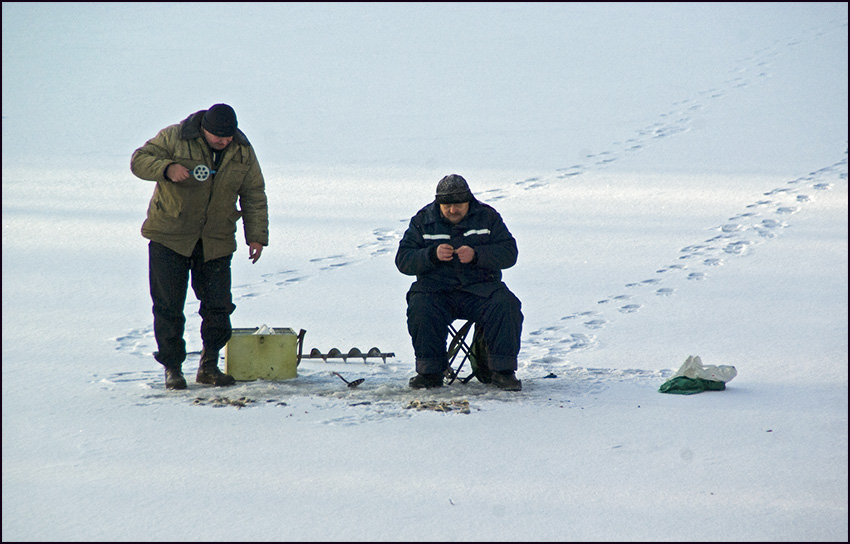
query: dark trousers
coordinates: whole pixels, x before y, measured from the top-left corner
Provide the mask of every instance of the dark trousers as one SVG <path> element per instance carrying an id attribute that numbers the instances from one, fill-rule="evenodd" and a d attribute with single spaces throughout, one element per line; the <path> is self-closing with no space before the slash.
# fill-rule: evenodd
<path id="1" fill-rule="evenodd" d="M 422 374 L 443 372 L 448 366 L 447 353 L 448 326 L 456 319 L 471 319 L 482 328 L 490 359 L 490 368 L 496 371 L 516 370 L 523 318 L 520 300 L 507 287 L 495 291 L 487 298 L 461 291 L 429 293 L 419 292 L 409 292 L 407 296 L 408 307 L 407 311 L 408 329 L 412 339 L 416 360 L 416 371 Z"/>
<path id="2" fill-rule="evenodd" d="M 154 358 L 166 367 L 179 367 L 186 358 L 186 345 L 183 337 L 185 324 L 184 308 L 187 295 L 190 273 L 192 287 L 200 304 L 200 314 L 202 318 L 201 333 L 204 349 L 211 353 L 220 350 L 231 337 L 232 331 L 230 316 L 235 309 L 231 292 L 231 256 L 224 257 L 204 262 L 202 242 L 199 241 L 190 257 L 185 257 L 156 242 L 149 242 L 149 273 L 151 298 L 153 302 L 154 330 L 158 351 L 154 353 Z"/>

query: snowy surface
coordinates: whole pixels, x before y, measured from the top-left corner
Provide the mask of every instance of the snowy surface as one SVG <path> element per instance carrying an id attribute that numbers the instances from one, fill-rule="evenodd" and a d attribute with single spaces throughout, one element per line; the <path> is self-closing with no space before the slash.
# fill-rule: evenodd
<path id="1" fill-rule="evenodd" d="M 2 3 L 2 412 L 2 540 L 476 540 L 848 540 L 847 4 L 34 4 Z M 306 329 L 305 347 L 394 351 L 387 361 L 304 361 L 293 381 L 241 383 L 225 390 L 194 384 L 197 352 L 184 363 L 190 389 L 166 392 L 153 352 L 146 244 L 138 232 L 154 185 L 131 176 L 129 155 L 158 130 L 218 101 L 232 104 L 261 161 L 271 202 L 271 244 L 253 266 L 243 244 L 234 258 L 235 326 Z M 406 388 L 415 364 L 406 328 L 404 295 L 411 281 L 393 267 L 394 251 L 411 215 L 430 200 L 438 179 L 451 172 L 464 175 L 479 198 L 497 207 L 519 243 L 520 260 L 504 279 L 522 301 L 525 320 L 519 372 L 524 391 L 510 394 L 476 382 L 425 392 Z M 659 394 L 658 387 L 692 354 L 708 365 L 734 365 L 739 373 L 725 391 L 686 396 Z M 190 293 L 186 337 L 191 351 L 200 350 L 198 304 Z M 410 409 L 410 401 L 469 402 L 469 413 Z M 245 407 L 215 405 L 216 396 L 250 399 Z M 331 371 L 365 383 L 350 390 Z"/>

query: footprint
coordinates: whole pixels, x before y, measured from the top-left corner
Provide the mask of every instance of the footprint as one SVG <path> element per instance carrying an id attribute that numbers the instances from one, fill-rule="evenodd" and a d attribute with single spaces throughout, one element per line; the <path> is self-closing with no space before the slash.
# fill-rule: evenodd
<path id="1" fill-rule="evenodd" d="M 568 177 L 577 176 L 581 174 L 580 170 L 575 172 L 571 172 L 559 175 L 558 177 L 559 179 L 563 179 Z"/>
<path id="2" fill-rule="evenodd" d="M 318 258 L 314 258 L 309 260 L 309 262 L 320 262 L 325 260 L 335 258 L 333 257 L 322 257 Z M 340 257 L 342 256 L 337 256 Z"/>
<path id="3" fill-rule="evenodd" d="M 584 324 L 587 328 L 594 329 L 599 329 L 603 327 L 608 322 L 603 319 L 595 319 L 585 322 Z"/>
<path id="4" fill-rule="evenodd" d="M 724 247 L 723 251 L 730 254 L 740 255 L 744 253 L 749 243 L 745 241 L 736 241 L 738 242 L 733 242 Z"/>
<path id="5" fill-rule="evenodd" d="M 536 177 L 532 177 L 520 182 L 517 182 L 516 185 L 520 186 L 524 186 L 524 189 L 528 190 L 546 186 L 549 183 Z"/>
<path id="6" fill-rule="evenodd" d="M 563 179 L 569 177 L 577 176 L 583 173 L 584 169 L 583 165 L 574 165 L 567 168 L 560 168 L 555 171 L 564 173 L 557 175 L 558 179 Z"/>
<path id="7" fill-rule="evenodd" d="M 266 278 L 272 278 L 278 276 L 290 274 L 297 272 L 294 270 L 289 269 L 291 270 L 286 270 L 270 273 L 263 274 L 261 277 Z M 235 289 L 242 288 L 247 288 L 251 286 L 246 284 L 247 285 L 241 285 Z"/>
<path id="8" fill-rule="evenodd" d="M 626 287 L 634 287 L 642 285 L 647 285 L 656 284 L 660 282 L 660 280 L 656 279 L 648 279 L 637 283 L 634 283 L 626 284 Z"/>
<path id="9" fill-rule="evenodd" d="M 778 188 L 771 191 L 764 193 L 765 196 L 770 196 L 775 194 L 786 193 L 791 191 L 791 189 L 783 188 Z"/>
<path id="10" fill-rule="evenodd" d="M 560 342 L 569 344 L 569 350 L 576 350 L 585 349 L 593 345 L 595 342 L 595 338 L 579 333 L 574 333 Z"/>
<path id="11" fill-rule="evenodd" d="M 665 273 L 672 270 L 682 270 L 687 268 L 687 266 L 683 265 L 673 264 L 675 265 L 668 265 L 667 267 L 657 270 L 656 273 Z"/>
<path id="12" fill-rule="evenodd" d="M 307 278 L 305 277 L 307 276 L 300 276 L 298 277 L 290 278 L 285 280 L 281 282 L 276 283 L 276 285 L 281 286 L 299 282 Z"/>
<path id="13" fill-rule="evenodd" d="M 333 263 L 327 266 L 320 268 L 320 270 L 327 270 L 342 267 L 347 266 L 351 264 L 351 262 L 343 262 L 339 263 Z"/>

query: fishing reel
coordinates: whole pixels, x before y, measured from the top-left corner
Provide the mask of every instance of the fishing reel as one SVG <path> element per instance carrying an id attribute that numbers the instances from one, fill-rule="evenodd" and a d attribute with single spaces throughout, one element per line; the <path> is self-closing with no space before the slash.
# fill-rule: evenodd
<path id="1" fill-rule="evenodd" d="M 195 167 L 192 172 L 193 176 L 197 181 L 202 182 L 208 179 L 213 172 L 205 165 L 201 164 Z"/>

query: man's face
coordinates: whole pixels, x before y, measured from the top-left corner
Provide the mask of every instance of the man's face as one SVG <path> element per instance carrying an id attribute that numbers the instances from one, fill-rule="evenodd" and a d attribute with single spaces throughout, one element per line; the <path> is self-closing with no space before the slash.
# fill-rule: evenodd
<path id="1" fill-rule="evenodd" d="M 204 136 L 210 147 L 214 149 L 219 151 L 225 149 L 231 142 L 233 138 L 232 136 L 228 137 L 219 137 L 209 132 L 205 129 L 203 129 Z"/>
<path id="2" fill-rule="evenodd" d="M 445 218 L 453 224 L 457 224 L 467 215 L 469 208 L 469 202 L 465 202 L 463 203 L 440 204 L 440 211 Z"/>

